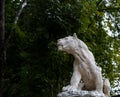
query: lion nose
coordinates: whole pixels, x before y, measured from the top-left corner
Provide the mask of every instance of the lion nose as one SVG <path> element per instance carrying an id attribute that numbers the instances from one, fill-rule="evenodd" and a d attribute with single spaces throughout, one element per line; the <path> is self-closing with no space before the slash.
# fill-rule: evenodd
<path id="1" fill-rule="evenodd" d="M 60 39 L 58 39 L 57 42 L 60 42 Z"/>

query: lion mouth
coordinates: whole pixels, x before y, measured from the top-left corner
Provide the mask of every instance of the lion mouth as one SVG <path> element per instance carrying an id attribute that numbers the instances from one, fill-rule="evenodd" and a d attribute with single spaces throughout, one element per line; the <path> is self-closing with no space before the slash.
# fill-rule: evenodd
<path id="1" fill-rule="evenodd" d="M 63 45 L 61 43 L 57 43 L 58 49 L 58 50 L 62 50 L 63 49 Z"/>

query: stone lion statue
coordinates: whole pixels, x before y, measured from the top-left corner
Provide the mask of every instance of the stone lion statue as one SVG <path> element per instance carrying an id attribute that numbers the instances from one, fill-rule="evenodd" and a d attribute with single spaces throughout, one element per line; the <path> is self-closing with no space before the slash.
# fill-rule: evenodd
<path id="1" fill-rule="evenodd" d="M 85 43 L 79 39 L 77 37 L 76 33 L 74 33 L 73 36 L 69 36 L 64 38 L 59 39 L 57 44 L 58 46 L 58 50 L 67 52 L 68 53 L 73 55 L 75 59 L 73 65 L 73 73 L 70 81 L 70 85 L 69 85 L 65 87 L 63 87 L 63 91 L 76 90 L 76 89 L 78 90 L 97 91 L 102 94 L 104 95 L 104 94 L 108 97 L 110 97 L 110 84 L 108 79 L 102 79 L 101 68 L 99 67 L 95 64 L 95 60 L 93 55 L 91 51 L 90 51 Z"/>

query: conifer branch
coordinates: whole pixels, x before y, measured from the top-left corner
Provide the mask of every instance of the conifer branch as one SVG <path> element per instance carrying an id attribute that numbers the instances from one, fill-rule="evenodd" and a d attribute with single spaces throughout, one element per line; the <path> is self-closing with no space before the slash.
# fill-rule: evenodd
<path id="1" fill-rule="evenodd" d="M 106 7 L 104 8 L 98 9 L 98 11 L 120 11 L 120 7 Z"/>

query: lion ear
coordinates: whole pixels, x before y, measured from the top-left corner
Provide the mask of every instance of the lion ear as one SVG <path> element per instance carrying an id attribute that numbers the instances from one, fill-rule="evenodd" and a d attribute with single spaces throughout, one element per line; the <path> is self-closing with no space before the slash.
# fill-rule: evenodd
<path id="1" fill-rule="evenodd" d="M 73 35 L 74 38 L 77 38 L 77 36 L 75 32 Z"/>

